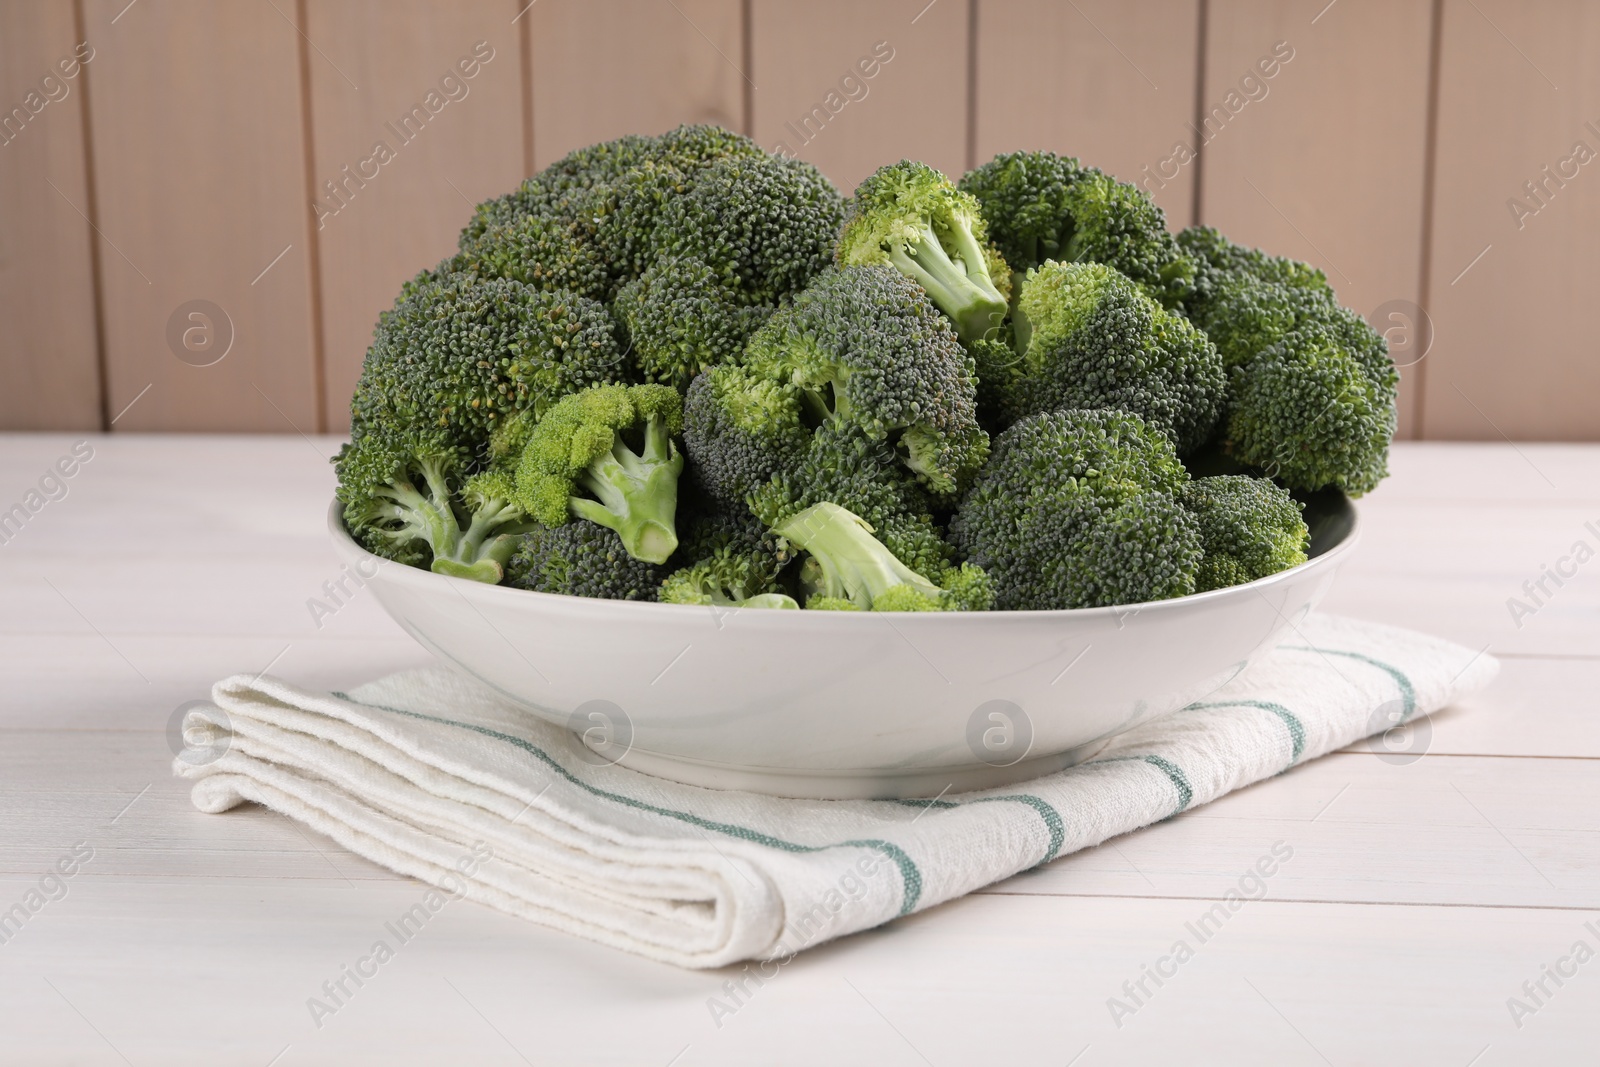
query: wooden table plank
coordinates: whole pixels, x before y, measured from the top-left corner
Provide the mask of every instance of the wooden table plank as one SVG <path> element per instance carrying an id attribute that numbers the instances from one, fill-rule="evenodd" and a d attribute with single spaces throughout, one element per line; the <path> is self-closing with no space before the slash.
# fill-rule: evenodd
<path id="1" fill-rule="evenodd" d="M 1506 1004 L 1581 939 L 1600 948 L 1600 845 L 1595 579 L 1585 570 L 1519 631 L 1499 614 L 1526 569 L 1548 559 L 1582 516 L 1600 514 L 1600 449 L 1568 446 L 1398 446 L 1393 479 L 1361 504 L 1368 539 L 1335 586 L 1331 609 L 1422 627 L 1509 655 L 1497 682 L 1430 722 L 1415 763 L 1355 748 L 987 891 L 798 958 L 717 1022 L 708 1006 L 740 972 L 689 973 L 638 960 L 471 905 L 449 908 L 319 1029 L 305 1004 L 424 890 L 260 809 L 201 815 L 168 773 L 170 714 L 223 674 L 266 667 L 299 683 L 333 688 L 428 659 L 370 600 L 358 596 L 317 631 L 303 605 L 334 565 L 322 532 L 334 438 L 94 438 L 95 458 L 0 551 L 0 669 L 9 683 L 0 711 L 0 908 L 10 907 L 78 840 L 92 842 L 96 857 L 0 951 L 0 1062 L 262 1064 L 483 1062 L 713 1063 L 920 1062 L 1151 1062 L 1225 1049 L 1231 1062 L 1575 1062 L 1600 998 L 1587 967 L 1517 1023 Z M 69 436 L 0 437 L 0 500 L 17 499 L 73 441 Z M 1218 921 L 1212 908 L 1280 839 L 1295 851 L 1266 881 L 1265 897 Z M 1187 937 L 1194 957 L 1136 1001 L 1123 989 Z M 83 611 L 63 610 L 45 575 Z"/>
<path id="2" fill-rule="evenodd" d="M 1334 1063 L 1467 1063 L 1488 1048 L 1478 1065 L 1577 1061 L 1600 991 L 1587 968 L 1516 1029 L 1505 1001 L 1579 940 L 1598 941 L 1572 913 L 1534 910 L 1250 902 L 1202 944 L 1189 930 L 1205 913 L 1194 901 L 972 897 L 801 956 L 735 1002 L 725 988 L 740 972 L 687 973 L 580 942 L 482 908 L 452 904 L 407 944 L 318 1029 L 305 1002 L 385 934 L 383 925 L 418 900 L 415 884 L 348 888 L 288 885 L 248 892 L 212 884 L 132 886 L 82 882 L 6 947 L 0 987 L 10 1021 L 0 1033 L 0 1053 L 19 1063 L 118 1063 L 108 1044 L 134 1063 L 264 1065 L 289 1046 L 279 1065 L 395 1063 L 793 1064 L 880 1062 L 898 1064 L 1155 1062 Z M 1134 1002 L 1124 990 L 1180 940 L 1189 942 L 1193 955 L 1116 1024 L 1107 1001 Z M 738 1008 L 716 1025 L 710 999 Z M 7 897 L 24 885 L 0 881 Z"/>

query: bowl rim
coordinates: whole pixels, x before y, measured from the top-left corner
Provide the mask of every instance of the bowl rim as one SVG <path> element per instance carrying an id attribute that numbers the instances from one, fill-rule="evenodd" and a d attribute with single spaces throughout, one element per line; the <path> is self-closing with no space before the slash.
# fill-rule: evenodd
<path id="1" fill-rule="evenodd" d="M 1190 606 L 1235 596 L 1247 591 L 1262 592 L 1315 571 L 1336 567 L 1358 544 L 1363 529 L 1359 509 L 1345 496 L 1350 518 L 1349 527 L 1338 541 L 1304 563 L 1246 583 L 1166 599 L 1089 608 L 887 613 L 720 608 L 720 612 L 748 619 L 767 618 L 797 620 L 821 616 L 834 622 L 801 625 L 877 625 L 866 620 L 890 617 L 896 624 L 925 625 L 956 625 L 958 620 L 989 619 L 1066 620 L 1122 619 L 1134 614 L 1183 610 Z M 335 546 L 344 556 L 376 562 L 372 575 L 357 571 L 363 582 L 370 581 L 391 562 L 398 568 L 396 579 L 417 588 L 445 589 L 450 582 L 457 592 L 507 604 L 542 605 L 552 610 L 642 613 L 658 619 L 703 617 L 709 606 L 600 599 L 542 592 L 459 578 L 392 561 L 371 552 L 354 539 L 344 520 L 342 503 L 335 497 L 330 505 L 327 522 Z"/>

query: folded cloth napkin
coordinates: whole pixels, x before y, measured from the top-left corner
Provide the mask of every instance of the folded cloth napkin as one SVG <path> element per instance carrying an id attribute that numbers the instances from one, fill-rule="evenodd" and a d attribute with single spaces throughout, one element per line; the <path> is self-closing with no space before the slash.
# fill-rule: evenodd
<path id="1" fill-rule="evenodd" d="M 193 780 L 192 801 L 204 812 L 221 812 L 251 800 L 294 818 L 381 865 L 536 922 L 660 960 L 688 967 L 713 967 L 748 959 L 784 959 L 805 948 L 941 903 L 1029 868 L 1166 818 L 1442 706 L 1493 677 L 1499 665 L 1490 657 L 1420 633 L 1314 614 L 1258 665 L 1201 703 L 1115 737 L 1086 763 L 1015 786 L 924 801 L 804 801 L 681 785 L 594 760 L 570 733 L 522 711 L 479 684 L 442 667 L 399 673 L 345 693 L 306 692 L 269 677 L 235 676 L 215 685 L 212 705 L 190 711 L 174 773 Z"/>

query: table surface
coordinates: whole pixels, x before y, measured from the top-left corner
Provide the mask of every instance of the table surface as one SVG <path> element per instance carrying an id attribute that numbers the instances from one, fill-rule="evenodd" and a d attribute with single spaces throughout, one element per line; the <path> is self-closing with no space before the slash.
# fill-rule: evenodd
<path id="1" fill-rule="evenodd" d="M 1476 1065 L 1578 1062 L 1600 1024 L 1600 740 L 1600 445 L 1397 445 L 1391 480 L 1361 502 L 1365 538 L 1325 604 L 1327 610 L 1428 630 L 1502 658 L 1497 682 L 1419 727 L 1403 760 L 1347 750 L 987 890 L 799 956 L 763 987 L 730 1001 L 731 971 L 689 972 L 631 957 L 468 903 L 442 913 L 334 1015 L 315 1022 L 306 1004 L 416 899 L 420 888 L 259 807 L 201 815 L 169 771 L 175 710 L 229 673 L 268 670 L 301 685 L 340 688 L 429 659 L 365 596 L 318 620 L 307 606 L 339 569 L 323 530 L 335 438 L 0 435 L 0 509 L 35 509 L 0 548 L 0 912 L 42 889 L 48 899 L 0 949 L 0 1064 L 575 1064 L 1012 1064 L 1207 1063 Z M 1278 841 L 1294 849 L 1267 889 L 1157 986 L 1146 970 Z M 90 857 L 69 880 L 49 876 L 75 850 Z M 49 473 L 75 450 L 92 454 L 57 481 Z M 714 1018 L 712 997 L 737 1010 Z"/>

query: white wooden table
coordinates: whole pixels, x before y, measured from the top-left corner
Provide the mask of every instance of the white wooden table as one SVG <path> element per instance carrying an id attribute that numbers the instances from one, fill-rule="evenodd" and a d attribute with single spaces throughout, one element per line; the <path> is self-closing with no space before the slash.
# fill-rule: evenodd
<path id="1" fill-rule="evenodd" d="M 1326 608 L 1428 630 L 1503 657 L 1499 681 L 1421 729 L 1411 762 L 1349 750 L 970 897 L 801 956 L 717 1025 L 708 1008 L 731 974 L 683 972 L 569 938 L 466 902 L 445 911 L 319 1028 L 305 1003 L 422 890 L 259 808 L 204 816 L 169 775 L 171 714 L 224 674 L 266 668 L 300 684 L 339 688 L 428 659 L 368 598 L 356 597 L 318 627 L 306 604 L 338 570 L 323 530 L 333 438 L 91 437 L 93 456 L 0 547 L 0 910 L 43 888 L 50 897 L 0 948 L 0 1063 L 112 1065 L 501 1064 L 931 1064 L 1208 1063 L 1473 1065 L 1594 1062 L 1600 1023 L 1600 959 L 1570 957 L 1577 942 L 1600 948 L 1600 558 L 1561 566 L 1576 573 L 1517 624 L 1506 603 L 1581 542 L 1600 550 L 1600 446 L 1410 445 L 1395 449 L 1393 478 L 1362 503 L 1366 537 Z M 1225 891 L 1279 840 L 1294 850 L 1267 890 L 1120 1020 L 1108 1008 Z M 0 510 L 22 501 L 75 442 L 68 436 L 0 436 Z"/>

